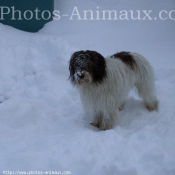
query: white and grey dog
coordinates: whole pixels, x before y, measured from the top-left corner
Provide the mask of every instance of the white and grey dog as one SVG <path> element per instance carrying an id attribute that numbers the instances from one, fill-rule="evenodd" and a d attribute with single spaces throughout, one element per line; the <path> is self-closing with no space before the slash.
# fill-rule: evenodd
<path id="1" fill-rule="evenodd" d="M 112 129 L 117 123 L 117 117 L 119 112 L 123 107 L 130 91 L 135 85 L 139 95 L 143 100 L 146 107 L 149 111 L 156 110 L 158 109 L 158 101 L 155 92 L 154 77 L 152 68 L 147 60 L 141 55 L 136 53 L 128 52 L 121 52 L 113 55 L 105 59 L 102 55 L 94 51 L 79 51 L 74 53 L 71 58 L 69 63 L 70 77 L 72 84 L 76 86 L 79 90 L 80 95 L 82 103 L 84 108 L 89 114 L 94 116 L 94 120 L 92 124 L 102 130 Z"/>

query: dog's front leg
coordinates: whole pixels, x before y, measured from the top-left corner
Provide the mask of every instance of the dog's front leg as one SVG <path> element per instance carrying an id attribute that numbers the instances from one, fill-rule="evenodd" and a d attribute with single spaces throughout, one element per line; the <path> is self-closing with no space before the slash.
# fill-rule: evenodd
<path id="1" fill-rule="evenodd" d="M 111 129 L 115 127 L 117 123 L 117 118 L 119 111 L 116 107 L 116 110 L 111 112 L 112 111 L 108 111 L 103 114 L 99 129 L 102 130 L 107 130 Z"/>
<path id="2" fill-rule="evenodd" d="M 95 116 L 93 122 L 92 121 L 91 125 L 96 127 L 99 128 L 100 128 L 102 122 L 103 116 L 104 115 L 100 112 L 96 113 L 93 115 Z"/>

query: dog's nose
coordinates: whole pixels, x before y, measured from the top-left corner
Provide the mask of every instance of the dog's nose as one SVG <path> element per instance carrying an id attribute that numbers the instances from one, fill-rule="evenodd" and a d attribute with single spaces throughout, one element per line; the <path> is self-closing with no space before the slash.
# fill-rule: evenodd
<path id="1" fill-rule="evenodd" d="M 81 73 L 77 73 L 78 77 L 81 79 L 82 79 L 86 76 L 82 73 L 80 74 Z"/>

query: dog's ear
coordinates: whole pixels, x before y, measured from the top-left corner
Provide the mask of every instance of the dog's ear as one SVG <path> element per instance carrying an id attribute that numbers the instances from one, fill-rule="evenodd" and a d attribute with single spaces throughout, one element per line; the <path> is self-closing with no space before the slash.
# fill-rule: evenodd
<path id="1" fill-rule="evenodd" d="M 90 50 L 86 51 L 86 53 L 90 55 L 92 63 L 93 63 L 92 70 L 93 79 L 94 83 L 101 83 L 104 79 L 106 76 L 106 62 L 104 57 L 99 53 L 95 51 L 88 51 Z"/>
<path id="2" fill-rule="evenodd" d="M 85 51 L 78 51 L 74 53 L 73 53 L 70 59 L 69 64 L 69 70 L 71 74 L 74 74 L 75 73 L 75 69 L 74 64 L 75 60 L 79 55 L 84 54 L 85 54 Z"/>
<path id="3" fill-rule="evenodd" d="M 73 75 L 75 74 L 75 67 L 74 62 L 77 55 L 77 52 L 73 53 L 70 59 L 69 64 L 69 71 L 70 73 L 69 78 L 72 83 L 76 80 L 75 79 Z"/>
<path id="4" fill-rule="evenodd" d="M 75 79 L 73 75 L 74 75 L 76 70 L 75 66 L 74 62 L 75 64 L 75 60 L 77 56 L 84 53 L 84 51 L 78 51 L 74 53 L 73 53 L 70 59 L 69 64 L 69 68 L 70 74 L 69 78 L 73 83 L 75 80 Z"/>
<path id="5" fill-rule="evenodd" d="M 71 59 L 70 57 L 69 65 L 70 77 L 75 73 L 75 70 L 73 62 L 74 64 L 75 54 L 76 53 L 72 54 Z"/>

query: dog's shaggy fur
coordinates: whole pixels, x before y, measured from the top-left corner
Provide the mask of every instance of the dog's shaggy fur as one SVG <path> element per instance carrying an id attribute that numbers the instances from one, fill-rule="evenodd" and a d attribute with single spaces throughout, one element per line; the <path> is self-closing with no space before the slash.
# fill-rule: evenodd
<path id="1" fill-rule="evenodd" d="M 80 95 L 82 103 L 85 109 L 89 114 L 94 116 L 94 120 L 92 124 L 102 130 L 112 129 L 117 123 L 117 117 L 120 109 L 122 109 L 130 91 L 135 85 L 139 95 L 143 100 L 146 107 L 150 111 L 158 109 L 158 101 L 156 97 L 155 92 L 154 77 L 152 68 L 147 60 L 143 56 L 136 53 L 126 52 L 121 52 L 113 55 L 105 59 L 102 55 L 94 51 L 87 51 L 83 51 L 75 52 L 72 56 L 70 60 L 69 68 L 70 72 L 70 79 L 73 85 L 75 85 L 79 90 Z"/>

